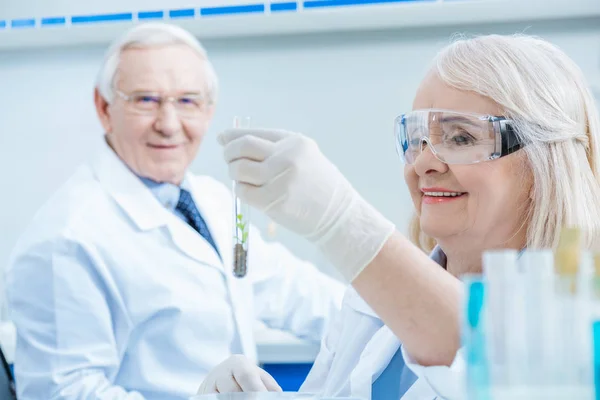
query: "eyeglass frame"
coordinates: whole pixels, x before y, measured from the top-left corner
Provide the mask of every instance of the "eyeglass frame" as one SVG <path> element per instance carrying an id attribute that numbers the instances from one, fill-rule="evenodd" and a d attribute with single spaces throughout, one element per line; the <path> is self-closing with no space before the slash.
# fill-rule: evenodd
<path id="1" fill-rule="evenodd" d="M 135 95 L 145 95 L 159 98 L 160 100 L 156 111 L 145 112 L 142 110 L 135 110 L 140 112 L 144 115 L 152 115 L 160 110 L 166 102 L 173 103 L 177 114 L 181 116 L 175 102 L 182 98 L 194 98 L 203 100 L 208 99 L 205 106 L 201 107 L 199 111 L 201 113 L 206 110 L 206 106 L 210 106 L 214 103 L 210 97 L 206 97 L 202 94 L 190 94 L 178 96 L 168 96 L 162 95 L 158 92 L 146 91 L 137 91 L 127 94 L 122 91 L 118 89 L 113 89 L 118 96 L 129 104 L 132 104 Z"/>
<path id="2" fill-rule="evenodd" d="M 448 163 L 447 161 L 441 160 L 427 137 L 421 138 L 421 153 L 422 151 L 423 142 L 426 142 L 432 153 L 438 160 L 446 164 L 459 165 L 467 165 L 490 161 L 507 156 L 523 148 L 526 144 L 517 133 L 513 126 L 513 121 L 505 116 L 495 116 L 483 114 L 458 112 L 459 111 L 440 109 L 422 109 L 404 113 L 394 119 L 394 126 L 405 126 L 402 122 L 408 114 L 419 111 L 436 112 L 444 112 L 476 117 L 482 120 L 486 120 L 491 123 L 496 137 L 500 136 L 500 152 L 492 153 L 488 159 L 481 160 L 467 163 Z M 413 165 L 414 163 L 409 163 L 404 155 L 408 149 L 404 150 L 400 140 L 401 129 L 394 129 L 394 138 L 396 151 L 403 162 L 408 165 Z"/>

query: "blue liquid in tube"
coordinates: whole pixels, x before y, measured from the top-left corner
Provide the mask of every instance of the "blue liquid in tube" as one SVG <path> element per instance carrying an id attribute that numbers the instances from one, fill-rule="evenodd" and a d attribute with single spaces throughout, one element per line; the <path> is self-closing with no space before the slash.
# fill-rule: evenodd
<path id="1" fill-rule="evenodd" d="M 463 325 L 463 346 L 466 353 L 467 369 L 466 374 L 467 398 L 470 400 L 491 400 L 489 372 L 488 364 L 484 317 L 485 291 L 485 285 L 480 277 L 467 277 L 463 279 L 466 284 L 466 293 L 467 297 L 465 307 L 465 315 Z"/>

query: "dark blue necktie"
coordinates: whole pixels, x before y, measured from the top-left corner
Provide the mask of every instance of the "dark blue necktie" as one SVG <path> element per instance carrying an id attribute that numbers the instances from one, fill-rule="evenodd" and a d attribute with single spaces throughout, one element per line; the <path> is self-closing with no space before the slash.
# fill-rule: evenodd
<path id="1" fill-rule="evenodd" d="M 188 224 L 202 236 L 215 250 L 221 259 L 219 251 L 204 220 L 196 206 L 191 195 L 188 191 L 181 189 L 179 199 L 176 208 L 187 220 Z"/>
<path id="2" fill-rule="evenodd" d="M 416 375 L 405 365 L 401 350 L 399 348 L 395 355 L 393 356 L 385 370 L 381 374 L 372 385 L 372 400 L 399 399 L 404 395 L 417 379 Z"/>

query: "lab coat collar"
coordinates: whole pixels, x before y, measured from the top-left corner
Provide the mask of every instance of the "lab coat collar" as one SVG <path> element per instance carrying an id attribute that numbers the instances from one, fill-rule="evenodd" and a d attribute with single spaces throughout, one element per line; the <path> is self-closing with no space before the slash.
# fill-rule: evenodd
<path id="1" fill-rule="evenodd" d="M 357 366 L 351 374 L 350 381 L 352 395 L 360 398 L 371 399 L 371 394 L 372 384 L 381 374 L 400 347 L 400 343 L 398 339 L 388 327 L 384 325 L 376 332 L 365 348 L 360 357 L 360 360 Z"/>
<path id="2" fill-rule="evenodd" d="M 350 376 L 351 395 L 361 398 L 370 399 L 372 386 L 373 382 L 378 378 L 389 363 L 391 359 L 399 349 L 401 345 L 399 340 L 389 327 L 383 325 L 373 336 L 361 354 L 359 363 Z M 378 318 L 376 314 L 353 289 L 347 293 L 347 303 L 356 311 L 373 317 Z M 423 397 L 424 392 L 428 395 L 430 391 L 425 381 L 418 379 L 402 397 L 402 399 L 429 399 L 436 396 L 427 397 Z M 437 246 L 430 254 L 430 258 L 444 268 L 446 267 L 446 254 Z"/>
<path id="3" fill-rule="evenodd" d="M 169 212 L 143 183 L 118 156 L 104 140 L 102 146 L 92 163 L 92 168 L 99 182 L 127 214 L 139 229 L 144 231 L 166 225 L 170 217 Z"/>

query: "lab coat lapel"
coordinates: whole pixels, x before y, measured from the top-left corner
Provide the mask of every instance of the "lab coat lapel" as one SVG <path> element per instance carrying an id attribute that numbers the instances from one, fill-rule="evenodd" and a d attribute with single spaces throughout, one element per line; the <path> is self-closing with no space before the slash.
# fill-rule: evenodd
<path id="1" fill-rule="evenodd" d="M 190 226 L 182 220 L 171 220 L 168 226 L 168 231 L 175 246 L 182 252 L 196 261 L 223 271 L 221 261 L 212 246 L 203 238 Z"/>
<path id="2" fill-rule="evenodd" d="M 212 246 L 187 224 L 164 207 L 136 175 L 127 167 L 107 144 L 103 143 L 102 148 L 93 161 L 91 166 L 94 174 L 102 186 L 121 208 L 137 229 L 144 231 L 164 227 L 167 236 L 177 249 L 196 261 L 219 269 L 225 276 L 238 329 L 244 354 L 253 360 L 257 359 L 256 349 L 253 334 L 253 314 L 245 312 L 248 308 L 243 299 L 252 298 L 252 287 L 248 279 L 236 279 L 232 273 L 232 249 L 231 214 L 226 212 L 221 201 L 226 202 L 230 199 L 220 199 L 207 188 L 197 183 L 193 176 L 188 176 L 192 195 L 218 247 L 223 260 L 221 261 Z"/>
<path id="3" fill-rule="evenodd" d="M 166 208 L 158 200 L 144 184 L 124 163 L 105 142 L 102 149 L 91 166 L 100 183 L 121 208 L 139 230 L 146 231 L 165 226 L 175 247 L 188 256 L 197 261 L 207 265 L 213 266 L 222 270 L 221 262 L 211 245 L 206 242 L 196 231 Z"/>
<path id="4" fill-rule="evenodd" d="M 168 225 L 169 232 L 174 243 L 180 251 L 199 262 L 216 268 L 224 273 L 223 264 L 217 253 L 210 243 L 206 240 L 188 224 L 176 216 L 171 213 L 172 217 Z M 220 230 L 223 224 L 215 223 L 215 218 L 219 219 L 219 208 L 215 205 L 216 200 L 211 193 L 203 192 L 197 187 L 194 177 L 188 174 L 186 179 L 190 184 L 190 191 L 195 204 L 206 223 L 218 247 L 221 254 L 224 256 L 220 238 L 221 234 Z"/>
<path id="5" fill-rule="evenodd" d="M 436 393 L 431 387 L 425 379 L 417 379 L 412 385 L 404 394 L 401 398 L 401 400 L 434 400 L 439 398 Z"/>
<path id="6" fill-rule="evenodd" d="M 189 174 L 187 180 L 190 184 L 192 197 L 210 232 L 219 251 L 219 255 L 214 249 L 206 240 L 202 240 L 203 244 L 202 250 L 207 252 L 204 258 L 210 258 L 210 262 L 217 265 L 221 268 L 225 265 L 231 265 L 232 259 L 231 240 L 233 234 L 230 222 L 231 215 L 224 211 L 222 202 L 228 200 L 217 197 L 212 191 L 210 187 L 206 187 L 202 183 L 202 179 L 196 179 Z"/>
<path id="7" fill-rule="evenodd" d="M 398 339 L 387 326 L 383 325 L 373 336 L 366 346 L 362 353 L 359 361 L 350 378 L 351 394 L 354 397 L 369 399 L 371 398 L 371 392 L 372 384 L 383 371 L 399 348 L 400 344 Z"/>
<path id="8" fill-rule="evenodd" d="M 350 380 L 351 394 L 354 397 L 370 399 L 373 382 L 380 376 L 400 347 L 400 341 L 395 335 L 387 326 L 383 325 L 373 336 L 366 346 L 361 354 L 360 359 L 356 367 L 351 374 Z M 417 379 L 404 394 L 401 399 L 404 400 L 431 400 L 435 398 L 436 394 L 424 379 Z M 348 294 L 348 304 L 357 312 L 372 317 L 378 318 L 376 314 L 356 292 L 353 291 Z M 412 372 L 404 371 L 403 378 Z"/>
<path id="9" fill-rule="evenodd" d="M 214 256 L 212 261 L 218 263 L 222 269 L 227 283 L 238 331 L 244 333 L 238 336 L 241 341 L 240 345 L 245 355 L 252 360 L 257 361 L 256 347 L 253 335 L 254 321 L 254 315 L 247 313 L 248 306 L 246 303 L 253 295 L 249 277 L 239 279 L 233 275 L 233 207 L 228 207 L 231 203 L 231 198 L 222 198 L 214 194 L 213 182 L 205 179 L 191 179 L 187 181 L 191 183 L 194 200 L 206 223 L 221 254 L 222 262 L 212 247 L 207 242 L 203 240 Z"/>
<path id="10" fill-rule="evenodd" d="M 102 148 L 92 163 L 92 169 L 96 177 L 104 189 L 116 202 L 139 230 L 144 231 L 159 227 L 168 223 L 169 211 L 160 203 L 143 183 L 119 158 L 109 146 L 104 142 Z"/>

